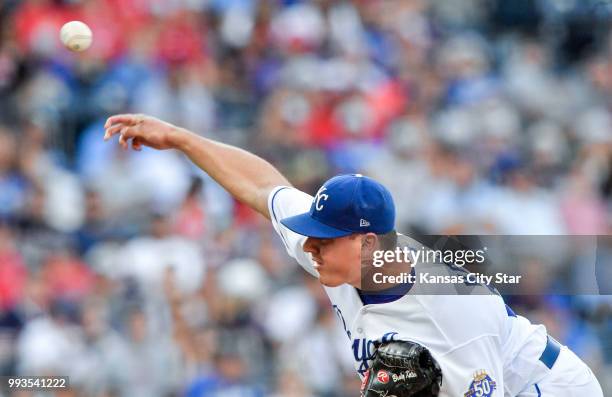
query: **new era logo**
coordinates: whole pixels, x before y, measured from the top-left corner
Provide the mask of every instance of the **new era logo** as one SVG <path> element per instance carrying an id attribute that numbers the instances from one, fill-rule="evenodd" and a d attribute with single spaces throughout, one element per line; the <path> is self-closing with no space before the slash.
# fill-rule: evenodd
<path id="1" fill-rule="evenodd" d="M 370 226 L 370 222 L 368 222 L 368 221 L 364 219 L 360 219 L 360 227 L 365 227 Z"/>

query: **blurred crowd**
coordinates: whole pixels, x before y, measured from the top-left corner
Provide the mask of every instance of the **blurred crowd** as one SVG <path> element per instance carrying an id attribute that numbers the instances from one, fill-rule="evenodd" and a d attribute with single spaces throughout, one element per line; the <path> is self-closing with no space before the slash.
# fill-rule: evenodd
<path id="1" fill-rule="evenodd" d="M 176 152 L 129 152 L 102 140 L 104 119 L 118 112 L 148 113 L 217 140 L 243 147 L 273 162 L 296 186 L 312 194 L 326 178 L 338 173 L 361 172 L 386 183 L 396 198 L 399 231 L 437 234 L 610 235 L 612 226 L 612 5 L 602 1 L 520 0 L 311 0 L 7 0 L 0 2 L 0 374 L 68 374 L 74 390 L 66 395 L 105 397 L 116 396 L 236 396 L 341 397 L 358 395 L 359 382 L 352 368 L 352 354 L 321 287 L 286 256 L 269 223 L 234 200 L 213 181 Z M 540 323 L 592 365 L 608 395 L 612 392 L 612 302 L 608 296 L 551 297 L 536 284 L 527 282 L 525 296 L 509 297 L 514 311 Z M 61 25 L 70 20 L 84 20 L 94 31 L 93 47 L 82 53 L 69 53 L 57 38 Z"/>

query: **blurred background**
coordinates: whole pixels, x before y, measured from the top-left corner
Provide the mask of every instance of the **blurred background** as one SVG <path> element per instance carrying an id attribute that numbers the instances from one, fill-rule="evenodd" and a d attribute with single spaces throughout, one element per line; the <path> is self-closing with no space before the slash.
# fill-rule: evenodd
<path id="1" fill-rule="evenodd" d="M 220 187 L 176 152 L 123 152 L 116 143 L 102 142 L 104 118 L 119 112 L 144 112 L 190 129 L 202 135 L 245 148 L 271 161 L 298 187 L 313 194 L 324 179 L 341 172 L 363 172 L 388 185 L 397 202 L 399 231 L 439 234 L 610 235 L 612 228 L 612 2 L 581 0 L 356 0 L 352 1 L 242 0 L 0 0 L 0 370 L 1 374 L 68 374 L 74 387 L 66 396 L 222 396 L 357 397 L 360 384 L 352 367 L 352 355 L 322 288 L 287 257 L 268 222 L 229 197 Z M 612 395 L 612 301 L 609 296 L 554 296 L 538 282 L 525 283 L 521 295 L 506 298 L 514 311 L 546 325 L 550 333 L 576 351 L 598 375 L 606 395 Z M 60 45 L 58 35 L 63 22 L 83 19 L 94 31 L 93 47 L 83 53 L 70 53 Z M 529 263 L 540 281 L 547 274 L 540 258 Z"/>

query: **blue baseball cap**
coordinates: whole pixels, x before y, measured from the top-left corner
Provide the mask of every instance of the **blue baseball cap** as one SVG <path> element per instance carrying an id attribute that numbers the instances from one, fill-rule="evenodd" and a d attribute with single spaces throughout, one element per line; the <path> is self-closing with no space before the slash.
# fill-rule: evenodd
<path id="1" fill-rule="evenodd" d="M 320 188 L 314 198 L 309 212 L 286 218 L 281 220 L 282 224 L 294 232 L 305 236 L 319 238 L 333 238 L 345 236 L 355 233 L 367 233 L 384 234 L 393 230 L 395 222 L 395 208 L 392 196 L 384 186 L 373 179 L 360 174 L 338 175 L 330 179 Z"/>

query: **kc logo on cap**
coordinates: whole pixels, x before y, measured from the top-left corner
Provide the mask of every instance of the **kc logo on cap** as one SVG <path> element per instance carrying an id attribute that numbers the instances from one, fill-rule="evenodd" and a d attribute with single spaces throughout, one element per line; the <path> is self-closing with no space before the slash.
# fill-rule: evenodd
<path id="1" fill-rule="evenodd" d="M 390 192 L 381 184 L 371 178 L 358 174 L 336 176 L 324 183 L 313 198 L 310 210 L 305 213 L 282 219 L 281 223 L 292 231 L 305 236 L 319 238 L 333 238 L 345 236 L 355 233 L 369 233 L 384 234 L 393 230 L 395 218 L 395 207 Z"/>
<path id="2" fill-rule="evenodd" d="M 314 200 L 315 202 L 315 209 L 320 212 L 323 208 L 323 203 L 322 205 L 321 200 L 325 201 L 330 197 L 326 194 L 322 193 L 328 189 L 324 186 L 322 186 L 317 193 Z"/>

